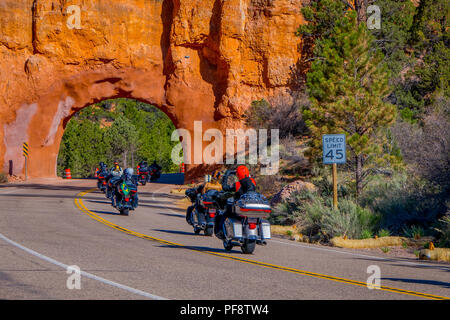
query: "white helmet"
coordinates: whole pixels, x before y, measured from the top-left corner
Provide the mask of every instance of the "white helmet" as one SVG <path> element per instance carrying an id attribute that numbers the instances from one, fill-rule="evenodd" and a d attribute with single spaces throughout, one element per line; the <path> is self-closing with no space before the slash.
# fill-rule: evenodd
<path id="1" fill-rule="evenodd" d="M 134 173 L 134 169 L 132 168 L 127 168 L 126 170 L 125 168 L 124 174 L 128 176 L 132 176 Z"/>

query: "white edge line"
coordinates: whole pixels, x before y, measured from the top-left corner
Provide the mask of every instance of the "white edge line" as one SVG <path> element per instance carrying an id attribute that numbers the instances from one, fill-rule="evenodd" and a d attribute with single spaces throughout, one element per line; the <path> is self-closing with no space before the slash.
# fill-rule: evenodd
<path id="1" fill-rule="evenodd" d="M 114 282 L 84 271 L 80 271 L 81 275 L 94 280 L 128 291 L 132 293 L 156 300 L 167 300 L 169 299 L 155 295 L 136 289 Z M 56 265 L 67 270 L 69 266 L 62 263 L 39 253 L 35 251 L 21 245 L 8 238 L 0 233 L 0 238 L 12 245 L 21 249 L 32 255 L 33 255 L 41 259 Z"/>

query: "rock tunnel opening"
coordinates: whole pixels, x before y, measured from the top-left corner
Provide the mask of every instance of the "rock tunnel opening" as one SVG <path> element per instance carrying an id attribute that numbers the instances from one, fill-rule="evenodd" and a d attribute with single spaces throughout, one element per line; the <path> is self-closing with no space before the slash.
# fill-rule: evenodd
<path id="1" fill-rule="evenodd" d="M 150 164 L 155 160 L 162 168 L 164 173 L 175 173 L 179 171 L 179 166 L 172 161 L 171 156 L 172 150 L 179 141 L 172 141 L 171 137 L 176 128 L 172 121 L 163 111 L 152 105 L 134 99 L 122 98 L 104 100 L 81 109 L 64 121 L 64 132 L 60 144 L 57 162 L 57 176 L 64 177 L 64 169 L 70 169 L 73 178 L 85 178 L 93 176 L 96 168 L 101 161 L 111 167 L 115 161 L 119 162 L 124 169 L 128 167 L 135 168 L 142 161 L 146 161 Z"/>

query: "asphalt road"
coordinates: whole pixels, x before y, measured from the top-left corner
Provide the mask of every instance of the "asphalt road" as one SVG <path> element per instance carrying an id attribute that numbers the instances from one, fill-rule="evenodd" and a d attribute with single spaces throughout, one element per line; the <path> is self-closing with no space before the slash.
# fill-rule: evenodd
<path id="1" fill-rule="evenodd" d="M 310 245 L 274 238 L 264 247 L 258 245 L 253 255 L 243 255 L 237 247 L 230 253 L 225 251 L 217 238 L 194 235 L 192 227 L 186 224 L 183 210 L 177 207 L 176 201 L 181 197 L 168 193 L 175 185 L 155 182 L 139 188 L 140 206 L 128 216 L 120 216 L 103 194 L 94 189 L 96 180 L 71 180 L 41 179 L 22 184 L 0 185 L 0 299 L 225 299 L 230 300 L 257 299 L 429 299 L 450 296 L 450 264 L 435 263 L 404 259 L 385 259 L 382 255 L 366 254 L 349 250 Z M 366 271 L 371 264 L 380 267 L 381 289 L 370 289 L 365 285 L 370 274 Z M 67 272 L 67 266 L 78 266 L 81 271 L 81 289 L 68 289 L 67 281 L 73 274 Z M 166 182 L 177 183 L 178 178 L 165 176 Z"/>

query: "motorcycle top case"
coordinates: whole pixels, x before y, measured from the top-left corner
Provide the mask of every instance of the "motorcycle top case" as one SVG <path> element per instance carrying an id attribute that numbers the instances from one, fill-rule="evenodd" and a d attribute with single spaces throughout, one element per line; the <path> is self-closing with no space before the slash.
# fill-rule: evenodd
<path id="1" fill-rule="evenodd" d="M 251 218 L 263 218 L 267 216 L 271 213 L 271 208 L 269 203 L 267 199 L 263 195 L 256 192 L 248 192 L 240 197 L 234 204 L 234 210 L 236 214 L 244 216 Z"/>
<path id="2" fill-rule="evenodd" d="M 217 196 L 220 193 L 216 190 L 208 190 L 205 194 L 204 193 L 200 199 L 200 203 L 203 207 L 210 208 L 216 208 L 215 203 Z"/>
<path id="3" fill-rule="evenodd" d="M 148 173 L 149 170 L 148 167 L 142 166 L 144 167 L 140 167 L 139 170 L 140 173 Z"/>

